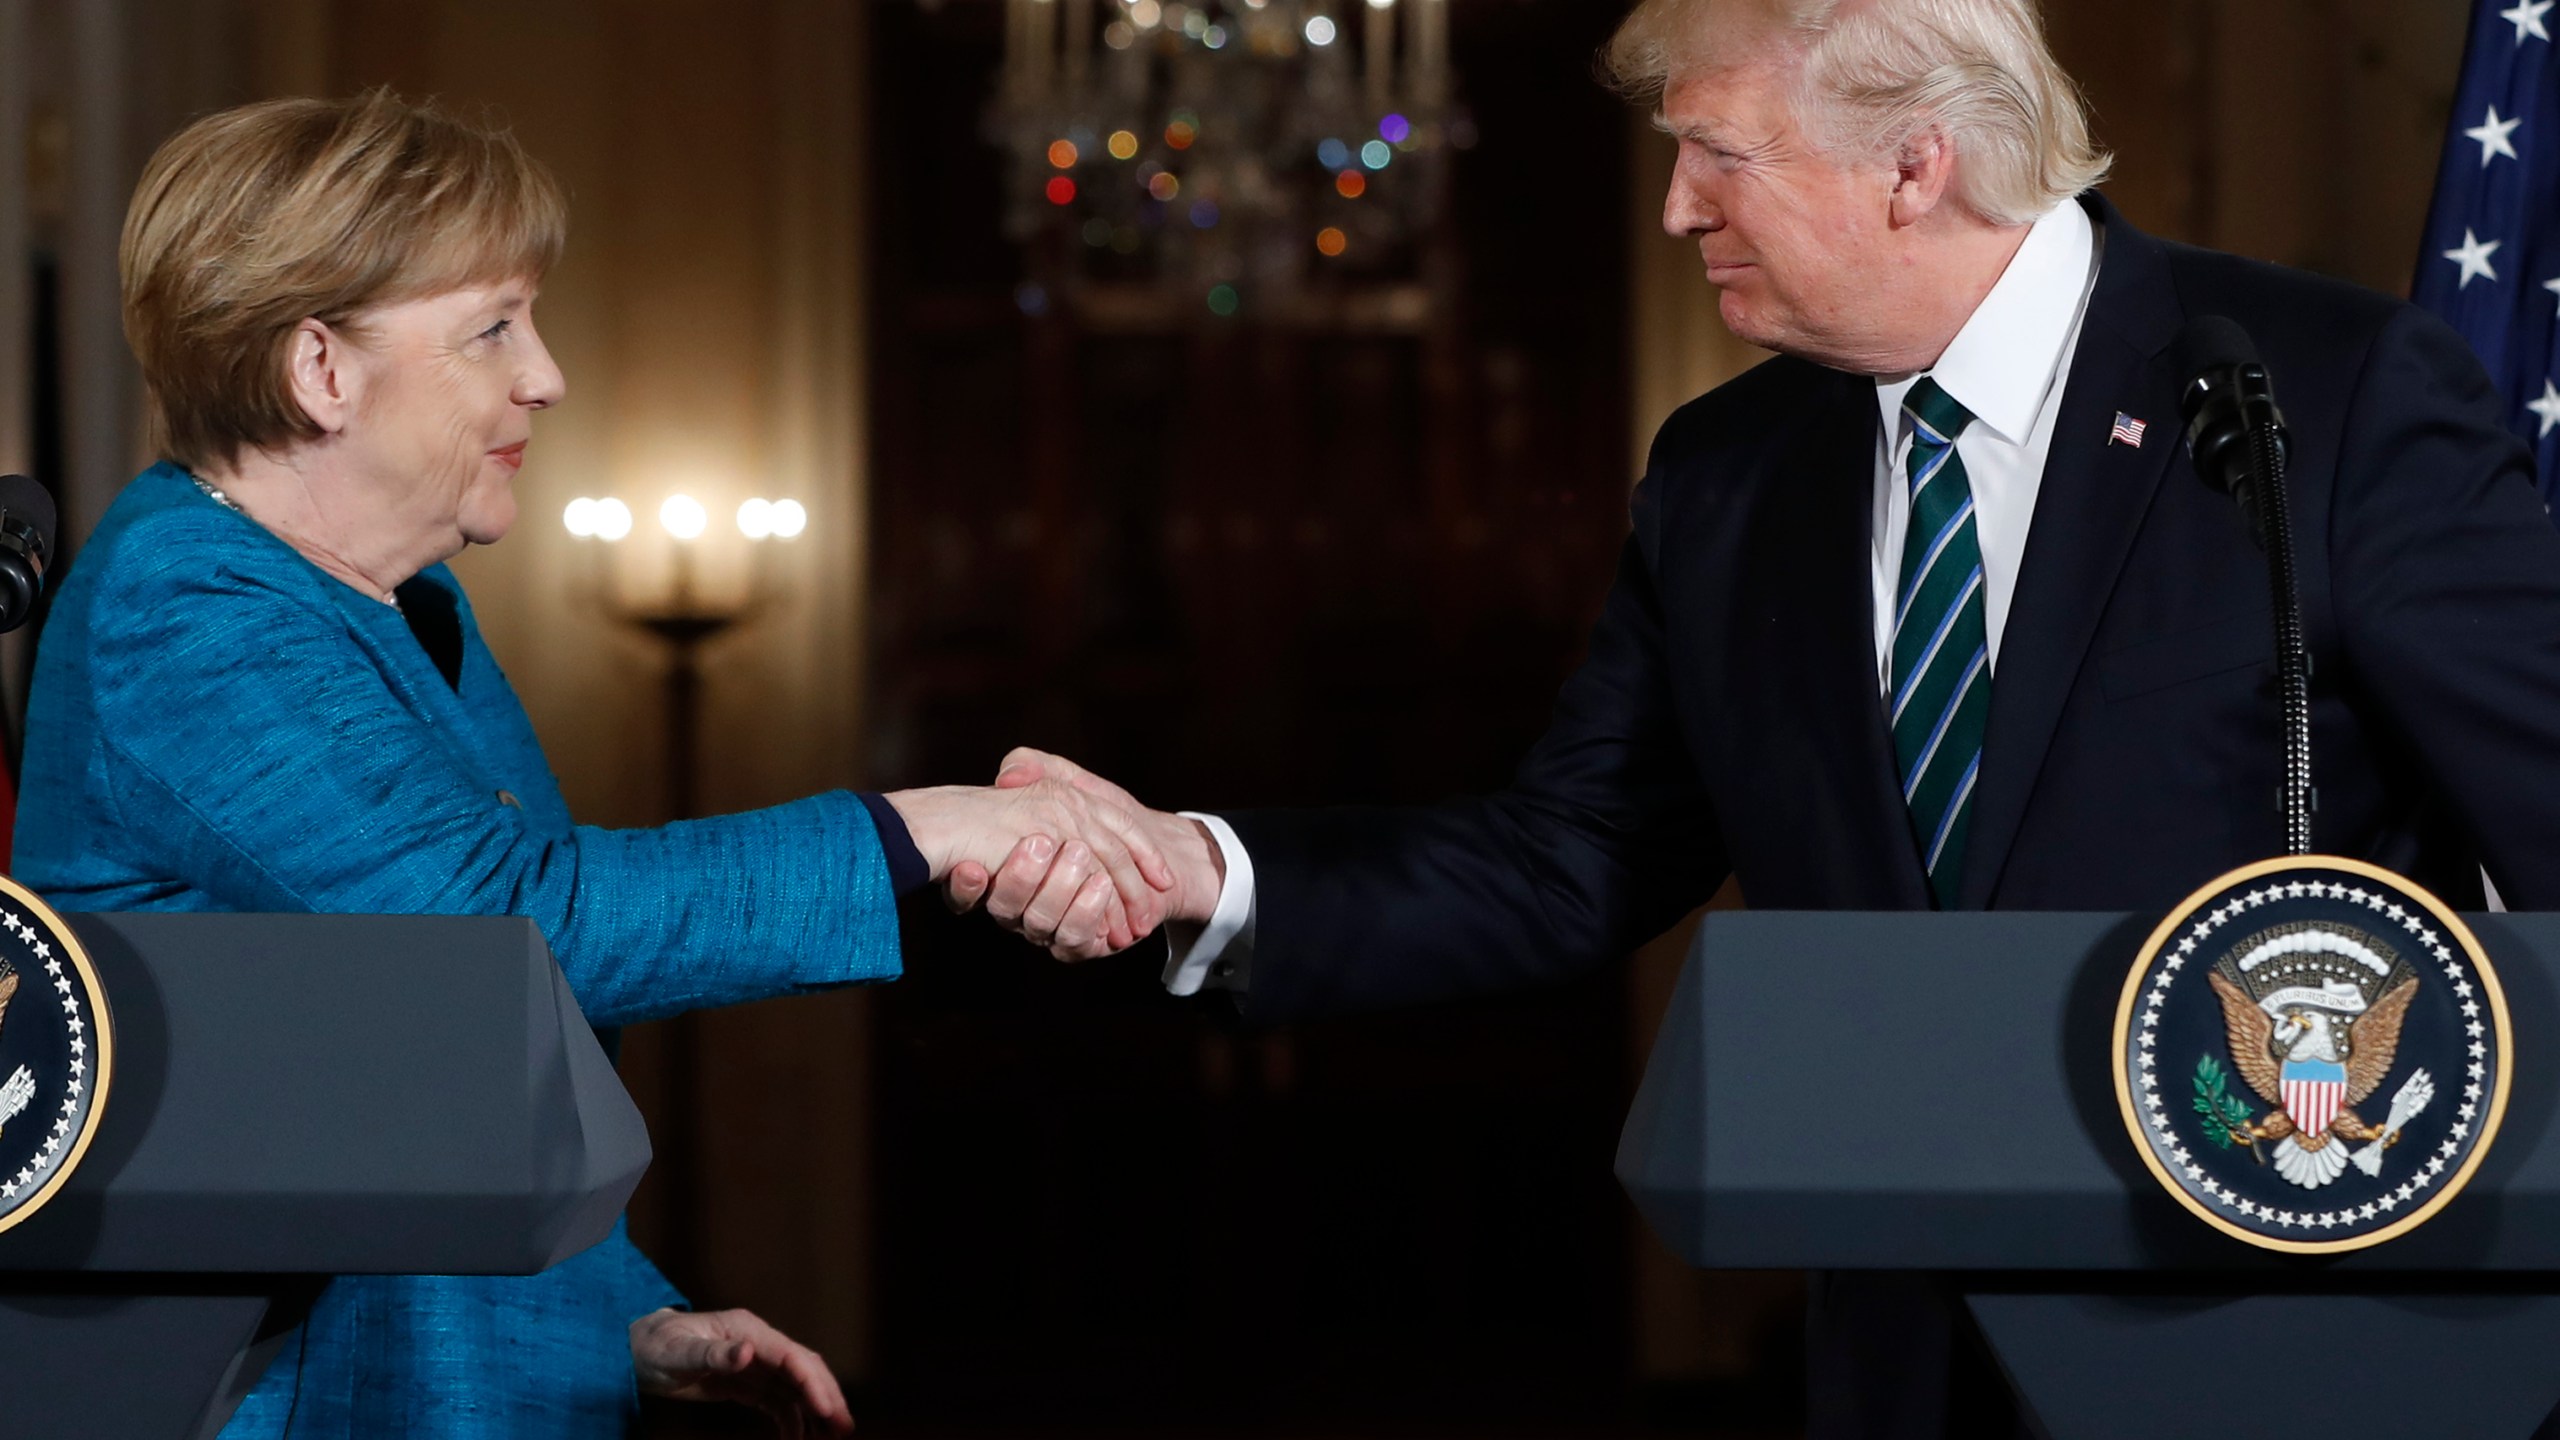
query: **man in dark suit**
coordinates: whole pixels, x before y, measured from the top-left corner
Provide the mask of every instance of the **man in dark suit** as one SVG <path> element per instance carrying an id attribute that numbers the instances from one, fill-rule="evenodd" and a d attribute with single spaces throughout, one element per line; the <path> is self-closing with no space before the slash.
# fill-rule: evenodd
<path id="1" fill-rule="evenodd" d="M 2195 316 L 2227 315 L 2256 337 L 2291 425 L 2293 523 L 2314 679 L 2318 849 L 2398 869 L 2463 908 L 2482 903 L 2481 866 L 2519 907 L 2560 904 L 2560 542 L 2480 369 L 2456 335 L 2408 305 L 2331 281 L 2146 237 L 2090 189 L 2106 169 L 2027 0 L 1855 0 L 1737 7 L 1722 0 L 1648 0 L 1611 48 L 1612 66 L 1680 144 L 1665 226 L 1697 240 L 1730 327 L 1781 356 L 1678 411 L 1655 440 L 1613 592 L 1548 731 L 1505 791 L 1435 807 L 1162 817 L 1165 848 L 1180 855 L 1172 988 L 1228 988 L 1259 1019 L 1561 982 L 1625 954 L 1703 902 L 1730 873 L 1758 908 L 2163 910 L 2213 875 L 2283 850 L 2268 573 L 2238 505 L 2198 477 L 2178 440 L 2177 334 Z M 1945 1388 L 1954 1325 L 1925 1286 L 1841 1277 L 1816 1286 L 1815 1435 L 1974 1433 Z M 1098 913 L 1072 845 L 1062 860 L 960 878 L 956 893 L 1065 952 L 1088 946 Z M 1017 753 L 1009 778 L 1060 773 L 1134 803 L 1057 758 Z"/>

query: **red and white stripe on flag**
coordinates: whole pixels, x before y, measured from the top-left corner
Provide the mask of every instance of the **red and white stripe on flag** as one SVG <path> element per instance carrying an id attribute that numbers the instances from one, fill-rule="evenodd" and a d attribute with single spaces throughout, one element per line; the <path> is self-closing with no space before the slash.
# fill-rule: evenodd
<path id="1" fill-rule="evenodd" d="M 2307 1137 L 2325 1133 L 2343 1105 L 2344 1082 L 2340 1080 L 2284 1078 L 2280 1083 L 2283 1107 L 2297 1129 Z"/>
<path id="2" fill-rule="evenodd" d="M 2147 426 L 2146 422 L 2135 419 L 2122 412 L 2118 412 L 2111 430 L 2110 443 L 2121 443 L 2139 449 L 2143 442 L 2143 436 Z"/>

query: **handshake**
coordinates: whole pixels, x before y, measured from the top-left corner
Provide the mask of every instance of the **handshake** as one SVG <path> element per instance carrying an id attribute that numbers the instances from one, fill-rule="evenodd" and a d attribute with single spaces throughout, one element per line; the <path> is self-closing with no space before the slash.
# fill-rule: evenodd
<path id="1" fill-rule="evenodd" d="M 908 826 L 909 834 L 952 909 L 963 913 L 983 904 L 993 918 L 1064 961 L 1086 960 L 1123 951 L 1168 923 L 1206 924 L 1215 910 L 1225 878 L 1224 858 L 1206 828 L 1195 821 L 1146 808 L 1121 788 L 1062 758 L 1025 748 L 1006 756 L 993 788 L 951 786 L 896 792 L 886 797 Z"/>

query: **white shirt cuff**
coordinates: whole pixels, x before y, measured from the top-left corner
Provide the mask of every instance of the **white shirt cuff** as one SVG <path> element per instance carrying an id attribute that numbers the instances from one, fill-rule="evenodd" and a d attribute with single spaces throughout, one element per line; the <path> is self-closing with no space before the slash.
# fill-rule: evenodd
<path id="1" fill-rule="evenodd" d="M 1214 981 L 1219 988 L 1239 989 L 1233 982 L 1239 960 L 1250 953 L 1255 919 L 1255 880 L 1251 859 L 1233 829 L 1219 816 L 1183 811 L 1183 817 L 1203 824 L 1218 847 L 1226 870 L 1218 903 L 1206 926 L 1174 925 L 1167 928 L 1170 953 L 1162 981 L 1173 996 L 1192 996 Z"/>

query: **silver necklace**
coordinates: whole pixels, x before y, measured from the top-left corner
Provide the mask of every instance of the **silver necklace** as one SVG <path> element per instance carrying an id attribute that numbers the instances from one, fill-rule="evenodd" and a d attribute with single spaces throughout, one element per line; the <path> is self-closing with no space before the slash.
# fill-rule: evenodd
<path id="1" fill-rule="evenodd" d="M 220 489 L 207 481 L 202 477 L 190 471 L 187 476 L 203 494 L 221 506 L 245 517 L 245 513 L 238 504 Z M 380 601 L 398 612 L 402 609 L 395 593 L 386 592 L 379 596 Z"/>
<path id="2" fill-rule="evenodd" d="M 237 513 L 242 513 L 239 506 L 221 490 L 193 472 L 187 472 L 191 481 L 202 493 L 220 505 Z"/>

